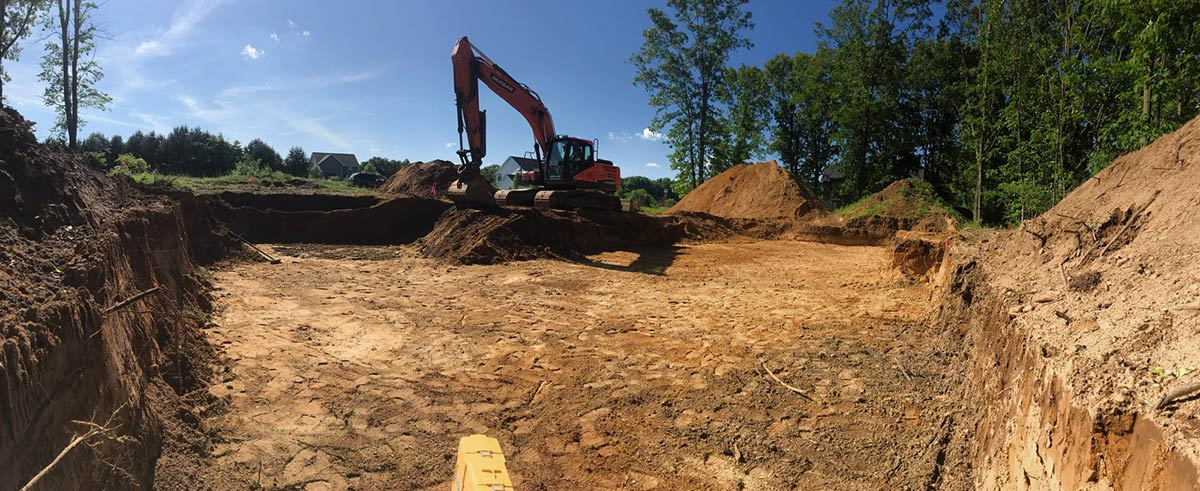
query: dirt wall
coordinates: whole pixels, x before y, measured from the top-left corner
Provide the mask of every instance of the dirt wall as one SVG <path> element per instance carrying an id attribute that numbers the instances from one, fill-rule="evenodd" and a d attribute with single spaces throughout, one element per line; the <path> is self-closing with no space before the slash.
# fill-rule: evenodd
<path id="1" fill-rule="evenodd" d="M 1073 384 L 1090 383 L 1072 371 L 1072 363 L 1052 348 L 1039 342 L 1026 326 L 1012 322 L 1014 308 L 1019 309 L 1020 297 L 993 285 L 998 271 L 988 268 L 973 246 L 960 244 L 944 256 L 944 287 L 937 315 L 948 346 L 960 346 L 966 368 L 962 386 L 955 391 L 963 406 L 954 416 L 953 429 L 946 443 L 946 467 L 936 489 L 1029 490 L 1092 489 L 1132 490 L 1155 489 L 1185 490 L 1200 489 L 1195 462 L 1166 442 L 1159 426 L 1141 416 L 1136 408 L 1118 404 L 1093 404 L 1077 400 Z"/>
<path id="2" fill-rule="evenodd" d="M 412 242 L 427 234 L 449 204 L 442 201 L 424 198 L 406 197 L 378 200 L 372 199 L 349 200 L 345 197 L 323 195 L 306 197 L 305 208 L 300 208 L 294 197 L 287 195 L 261 195 L 252 200 L 235 200 L 231 203 L 220 199 L 211 201 L 212 214 L 234 231 L 252 242 L 263 243 L 288 243 L 307 242 L 337 244 L 402 244 Z M 248 203 L 241 206 L 232 203 Z"/>
<path id="3" fill-rule="evenodd" d="M 193 250 L 219 255 L 222 239 L 200 225 L 206 218 L 185 217 L 183 207 L 163 197 L 143 194 L 123 180 L 106 178 L 72 158 L 37 144 L 28 123 L 8 108 L 0 118 L 0 200 L 0 322 L 4 334 L 0 380 L 0 489 L 17 489 L 52 462 L 75 436 L 89 430 L 74 420 L 105 424 L 107 431 L 73 448 L 39 481 L 38 489 L 148 489 L 156 476 L 156 459 L 181 447 L 167 428 L 185 427 L 179 416 L 189 411 L 181 396 L 200 387 L 208 369 L 209 349 L 198 333 L 209 306 L 202 275 L 191 258 Z M 105 312 L 123 301 L 157 286 L 156 291 L 122 308 Z M 197 233 L 189 236 L 189 223 Z"/>

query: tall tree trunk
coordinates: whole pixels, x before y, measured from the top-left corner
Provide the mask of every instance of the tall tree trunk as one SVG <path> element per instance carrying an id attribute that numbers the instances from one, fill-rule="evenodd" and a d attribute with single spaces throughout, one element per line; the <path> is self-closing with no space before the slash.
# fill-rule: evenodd
<path id="1" fill-rule="evenodd" d="M 707 157 L 708 120 L 710 103 L 709 96 L 709 88 L 707 82 L 702 82 L 701 89 L 701 107 L 697 143 L 698 162 L 696 166 L 697 181 L 693 186 L 697 186 L 705 180 L 705 161 Z"/>
<path id="2" fill-rule="evenodd" d="M 983 139 L 981 134 L 976 144 L 976 176 L 974 190 L 973 211 L 973 220 L 978 223 L 982 223 L 981 212 L 981 201 L 983 174 Z"/>
<path id="3" fill-rule="evenodd" d="M 8 0 L 0 0 L 0 42 L 5 38 L 4 34 L 8 29 L 8 23 L 7 8 Z M 0 106 L 2 106 L 3 98 L 3 62 L 4 60 L 2 55 L 7 54 L 7 49 L 5 49 L 3 53 L 0 53 Z"/>
<path id="4" fill-rule="evenodd" d="M 78 114 L 79 108 L 79 80 L 78 76 L 79 60 L 79 39 L 82 20 L 81 17 L 81 10 L 82 0 L 74 0 L 73 11 L 73 33 L 72 46 L 70 58 L 71 68 L 71 74 L 70 85 L 72 94 L 70 111 L 72 116 L 70 128 L 70 148 L 75 149 L 77 145 L 78 127 L 79 118 Z"/>
<path id="5" fill-rule="evenodd" d="M 70 109 L 71 105 L 71 92 L 69 83 L 70 79 L 69 64 L 69 56 L 70 46 L 68 37 L 69 35 L 69 28 L 68 17 L 69 15 L 68 0 L 58 0 L 58 8 L 61 48 L 61 59 L 63 102 L 63 119 L 68 131 L 68 138 L 70 134 L 69 128 L 72 126 Z M 69 139 L 69 144 L 70 148 L 74 149 L 74 141 Z"/>

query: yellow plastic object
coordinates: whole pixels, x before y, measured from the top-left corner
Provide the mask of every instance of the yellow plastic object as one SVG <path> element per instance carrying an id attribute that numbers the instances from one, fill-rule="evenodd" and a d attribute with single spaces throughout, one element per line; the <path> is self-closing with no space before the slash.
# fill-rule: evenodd
<path id="1" fill-rule="evenodd" d="M 481 434 L 476 434 L 461 438 L 459 444 L 455 476 L 452 491 L 514 491 L 505 463 L 505 457 L 501 450 L 498 440 Z"/>

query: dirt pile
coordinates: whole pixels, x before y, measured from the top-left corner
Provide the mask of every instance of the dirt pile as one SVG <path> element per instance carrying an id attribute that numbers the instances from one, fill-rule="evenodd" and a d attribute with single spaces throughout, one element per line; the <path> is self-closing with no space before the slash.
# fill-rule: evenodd
<path id="1" fill-rule="evenodd" d="M 824 209 L 821 200 L 802 182 L 792 176 L 774 161 L 737 165 L 710 179 L 691 191 L 667 212 L 669 213 L 694 212 L 729 218 L 767 219 L 774 218 L 798 218 Z"/>
<path id="2" fill-rule="evenodd" d="M 380 191 L 390 193 L 421 197 L 434 197 L 448 187 L 450 183 L 456 179 L 456 169 L 453 163 L 443 160 L 435 160 L 427 162 L 415 162 L 402 167 L 386 181 L 384 185 L 380 187 Z"/>
<path id="3" fill-rule="evenodd" d="M 186 216 L 180 205 L 166 198 L 140 193 L 130 181 L 107 178 L 74 158 L 37 144 L 30 124 L 10 108 L 0 111 L 0 286 L 0 326 L 3 330 L 2 379 L 0 383 L 0 489 L 17 489 L 56 457 L 73 435 L 87 430 L 71 421 L 112 422 L 113 431 L 70 452 L 38 485 L 43 489 L 149 488 L 158 457 L 195 443 L 179 416 L 190 411 L 181 396 L 203 386 L 211 353 L 198 332 L 209 305 L 202 279 L 191 258 L 193 252 L 205 256 L 217 255 L 229 242 L 217 235 L 206 217 Z M 136 302 L 125 302 L 146 291 Z"/>
<path id="4" fill-rule="evenodd" d="M 917 179 L 903 179 L 894 182 L 882 190 L 841 209 L 837 213 L 846 219 L 849 226 L 869 229 L 894 231 L 901 230 L 910 230 L 935 233 L 950 232 L 957 228 L 959 221 L 957 214 L 937 197 L 931 185 L 925 181 Z"/>
<path id="5" fill-rule="evenodd" d="M 668 245 L 687 239 L 708 239 L 727 238 L 736 234 L 733 230 L 715 221 L 685 217 L 654 216 L 635 213 L 592 211 L 565 212 L 522 208 L 490 210 L 458 209 L 451 208 L 439 220 L 435 228 L 420 241 L 421 252 L 427 256 L 458 264 L 494 264 L 509 261 L 554 257 L 563 258 L 577 258 L 583 255 L 613 250 Z"/>
<path id="6" fill-rule="evenodd" d="M 1194 424 L 1200 401 L 1194 396 L 1164 400 L 1165 395 L 1196 380 L 1197 354 L 1200 350 L 1200 319 L 1195 314 L 1200 268 L 1194 261 L 1200 245 L 1200 129 L 1200 118 L 1142 149 L 1120 157 L 1041 216 L 1024 223 L 1018 232 L 982 236 L 977 247 L 963 256 L 943 309 L 952 314 L 947 325 L 965 337 L 972 348 L 964 393 L 969 409 L 963 412 L 980 416 L 957 423 L 950 458 L 976 463 L 975 486 L 992 489 L 1016 488 L 1031 482 L 1041 483 L 1036 489 L 1197 489 L 1200 439 Z"/>

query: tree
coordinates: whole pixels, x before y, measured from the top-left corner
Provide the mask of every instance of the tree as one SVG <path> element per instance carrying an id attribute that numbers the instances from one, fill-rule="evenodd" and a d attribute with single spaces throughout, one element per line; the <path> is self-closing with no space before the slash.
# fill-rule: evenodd
<path id="1" fill-rule="evenodd" d="M 80 143 L 80 151 L 87 152 L 99 152 L 103 153 L 109 151 L 109 140 L 103 133 L 93 132 Z"/>
<path id="2" fill-rule="evenodd" d="M 913 39 L 923 34 L 930 11 L 927 0 L 846 0 L 829 12 L 830 24 L 818 26 L 821 50 L 831 50 L 830 73 L 836 105 L 832 117 L 837 126 L 835 138 L 840 150 L 838 166 L 847 178 L 840 194 L 851 201 L 881 188 L 896 179 L 910 177 L 919 169 L 919 163 L 913 142 L 913 108 L 905 84 L 908 54 Z"/>
<path id="3" fill-rule="evenodd" d="M 371 164 L 378 174 L 386 178 L 394 174 L 402 167 L 411 163 L 407 160 L 396 160 L 375 156 L 377 157 L 372 157 L 365 162 L 364 165 Z"/>
<path id="4" fill-rule="evenodd" d="M 766 129 L 769 120 L 771 107 L 766 80 L 762 68 L 744 65 L 734 69 L 728 69 L 725 76 L 726 83 L 720 89 L 721 98 L 727 106 L 728 112 L 723 120 L 725 124 L 724 134 L 716 143 L 710 170 L 712 175 L 722 172 L 732 166 L 750 161 L 754 157 L 761 155 L 766 145 Z"/>
<path id="5" fill-rule="evenodd" d="M 713 157 L 714 145 L 720 134 L 722 114 L 719 98 L 724 82 L 729 55 L 736 50 L 752 47 L 752 43 L 742 35 L 742 31 L 754 28 L 750 13 L 742 8 L 749 0 L 707 0 L 703 1 L 667 0 L 674 13 L 670 15 L 656 8 L 647 9 L 652 26 L 643 32 L 643 45 L 629 60 L 636 68 L 635 84 L 646 88 L 656 112 L 650 126 L 655 131 L 666 129 L 665 139 L 671 150 L 668 157 L 680 180 L 694 188 L 706 179 L 706 167 Z"/>
<path id="6" fill-rule="evenodd" d="M 282 171 L 284 166 L 282 157 L 269 145 L 260 139 L 256 138 L 246 145 L 244 153 L 249 159 L 256 160 L 265 168 L 276 171 Z"/>
<path id="7" fill-rule="evenodd" d="M 283 172 L 293 176 L 302 177 L 307 176 L 310 165 L 309 159 L 302 147 L 294 146 L 289 149 L 289 151 L 283 163 Z"/>
<path id="8" fill-rule="evenodd" d="M 3 85 L 11 80 L 8 74 L 3 67 L 3 61 L 18 61 L 21 49 L 20 41 L 31 33 L 36 22 L 39 14 L 46 6 L 45 0 L 0 0 L 0 102 L 3 101 Z"/>
<path id="9" fill-rule="evenodd" d="M 103 77 L 102 69 L 95 60 L 95 49 L 94 40 L 98 31 L 93 19 L 97 8 L 95 3 L 78 0 L 57 0 L 57 15 L 47 16 L 47 28 L 57 34 L 57 38 L 47 42 L 41 68 L 40 78 L 47 84 L 43 97 L 45 104 L 55 109 L 58 114 L 55 130 L 57 134 L 65 135 L 68 147 L 74 151 L 77 146 L 77 131 L 83 123 L 79 116 L 79 107 L 105 108 L 112 98 L 96 89 L 97 82 Z"/>
<path id="10" fill-rule="evenodd" d="M 493 164 L 482 167 L 480 171 L 483 178 L 487 180 L 487 182 L 491 183 L 495 183 L 496 179 L 500 166 L 497 164 Z"/>
<path id="11" fill-rule="evenodd" d="M 778 153 L 783 164 L 792 174 L 807 181 L 811 187 L 817 188 L 823 173 L 837 155 L 837 147 L 834 141 L 835 127 L 832 117 L 834 109 L 834 94 L 828 70 L 830 50 L 820 50 L 814 55 L 799 53 L 793 56 L 777 55 L 765 64 L 764 77 L 768 90 L 768 101 L 773 122 L 771 126 L 768 149 Z"/>

